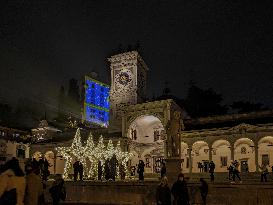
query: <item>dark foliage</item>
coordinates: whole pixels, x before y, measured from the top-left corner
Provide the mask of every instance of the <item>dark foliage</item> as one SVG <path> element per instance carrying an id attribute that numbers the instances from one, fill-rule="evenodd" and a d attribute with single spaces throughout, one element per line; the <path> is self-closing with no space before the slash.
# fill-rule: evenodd
<path id="1" fill-rule="evenodd" d="M 267 109 L 263 104 L 259 103 L 253 103 L 245 101 L 235 101 L 235 103 L 234 101 L 230 107 L 234 110 L 232 111 L 235 111 L 237 113 L 246 113 L 250 112 L 266 110 Z"/>
<path id="2" fill-rule="evenodd" d="M 205 90 L 200 88 L 195 85 L 191 85 L 188 90 L 187 96 L 186 97 L 182 102 L 185 109 L 191 117 L 202 117 L 209 116 L 226 114 L 227 112 L 227 108 L 226 106 L 221 104 L 222 100 L 222 96 L 221 94 L 217 94 L 214 90 L 210 88 Z"/>

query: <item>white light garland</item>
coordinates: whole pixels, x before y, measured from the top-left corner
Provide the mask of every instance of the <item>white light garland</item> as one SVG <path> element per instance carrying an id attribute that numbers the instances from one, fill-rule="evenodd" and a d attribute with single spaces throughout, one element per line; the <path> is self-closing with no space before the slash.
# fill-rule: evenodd
<path id="1" fill-rule="evenodd" d="M 66 160 L 63 177 L 66 179 L 69 178 L 69 173 L 72 168 L 72 163 L 73 159 L 77 159 L 83 164 L 84 168 L 84 178 L 89 178 L 87 179 L 93 178 L 93 179 L 98 177 L 98 164 L 100 160 L 102 167 L 102 172 L 104 172 L 104 164 L 107 159 L 111 159 L 115 155 L 117 159 L 118 163 L 116 168 L 117 172 L 115 176 L 120 177 L 120 172 L 119 167 L 121 164 L 124 168 L 125 173 L 128 178 L 129 174 L 128 170 L 127 163 L 133 155 L 132 153 L 124 152 L 121 149 L 120 142 L 119 140 L 115 148 L 111 140 L 109 140 L 106 149 L 103 141 L 103 137 L 101 134 L 98 143 L 96 147 L 94 142 L 92 134 L 90 133 L 84 147 L 82 145 L 80 133 L 80 129 L 78 128 L 72 143 L 70 147 L 58 147 L 56 148 L 59 155 L 63 156 Z"/>

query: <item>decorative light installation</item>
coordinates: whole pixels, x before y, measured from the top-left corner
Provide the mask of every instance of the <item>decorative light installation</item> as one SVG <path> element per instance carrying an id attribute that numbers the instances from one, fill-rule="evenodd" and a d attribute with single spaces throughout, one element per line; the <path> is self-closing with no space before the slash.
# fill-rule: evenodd
<path id="1" fill-rule="evenodd" d="M 90 168 L 88 174 L 88 178 L 92 178 L 97 176 L 98 164 L 97 158 L 96 157 L 95 146 L 91 132 L 90 132 L 89 136 L 86 142 L 86 146 L 84 148 L 84 153 L 87 157 L 91 164 L 90 163 Z"/>
<path id="2" fill-rule="evenodd" d="M 104 157 L 106 159 L 111 159 L 115 153 L 115 150 L 111 139 L 110 141 L 109 139 L 108 143 L 107 148 L 105 152 Z"/>
<path id="3" fill-rule="evenodd" d="M 84 107 L 83 120 L 86 121 L 97 124 L 104 127 L 107 127 L 109 123 L 109 110 L 110 106 L 109 99 L 109 93 L 110 89 L 108 85 L 105 84 L 86 76 L 85 79 L 85 96 Z"/>
<path id="4" fill-rule="evenodd" d="M 90 133 L 84 147 L 82 145 L 79 127 L 77 130 L 71 146 L 69 147 L 57 147 L 57 151 L 59 155 L 64 157 L 66 161 L 65 166 L 63 177 L 67 180 L 70 170 L 72 169 L 72 165 L 73 159 L 77 159 L 83 163 L 84 169 L 84 178 L 96 178 L 98 175 L 98 162 L 101 161 L 102 168 L 102 172 L 104 172 L 104 164 L 107 159 L 111 159 L 115 155 L 118 161 L 118 164 L 116 168 L 117 172 L 117 177 L 120 177 L 120 173 L 119 166 L 122 165 L 127 177 L 129 173 L 127 167 L 127 163 L 133 155 L 130 153 L 121 151 L 120 140 L 115 148 L 111 140 L 108 141 L 107 147 L 105 147 L 104 142 L 102 135 L 100 137 L 96 147 L 94 142 L 92 134 Z"/>
<path id="5" fill-rule="evenodd" d="M 65 165 L 64 174 L 64 178 L 68 178 L 69 173 L 72 167 L 72 160 L 73 158 L 77 159 L 83 164 L 84 170 L 84 176 L 86 176 L 87 170 L 86 162 L 86 158 L 84 154 L 84 149 L 82 145 L 81 140 L 80 129 L 78 128 L 76 132 L 75 136 L 71 145 L 71 147 L 57 147 L 57 150 L 58 154 L 64 157 L 66 161 Z"/>
<path id="6" fill-rule="evenodd" d="M 129 176 L 128 167 L 127 168 L 127 163 L 129 160 L 129 159 L 133 157 L 133 154 L 132 153 L 124 152 L 121 150 L 120 143 L 120 141 L 118 141 L 115 151 L 115 154 L 117 158 L 119 165 L 122 165 L 123 166 L 125 170 L 124 171 L 127 177 Z M 120 174 L 119 166 L 118 165 L 117 172 L 117 176 L 121 175 Z"/>

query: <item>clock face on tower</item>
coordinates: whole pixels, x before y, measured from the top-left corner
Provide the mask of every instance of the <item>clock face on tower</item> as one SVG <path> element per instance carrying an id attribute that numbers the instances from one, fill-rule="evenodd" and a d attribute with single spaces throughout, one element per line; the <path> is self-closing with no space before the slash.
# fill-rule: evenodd
<path id="1" fill-rule="evenodd" d="M 128 88 L 132 81 L 132 79 L 133 75 L 131 71 L 127 69 L 122 69 L 120 72 L 115 75 L 115 81 L 117 88 Z"/>

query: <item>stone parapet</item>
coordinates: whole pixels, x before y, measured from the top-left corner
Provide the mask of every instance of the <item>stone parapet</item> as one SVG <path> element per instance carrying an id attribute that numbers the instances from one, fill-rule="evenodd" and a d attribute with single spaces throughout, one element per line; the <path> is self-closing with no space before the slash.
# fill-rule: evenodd
<path id="1" fill-rule="evenodd" d="M 125 205 L 155 205 L 155 192 L 159 182 L 155 181 L 140 183 L 135 181 L 133 182 L 90 182 L 86 181 L 82 182 L 74 182 L 70 181 L 65 183 L 67 191 L 67 199 L 64 204 L 94 204 L 98 205 L 100 204 Z M 238 184 L 218 183 L 210 184 L 209 182 L 209 193 L 207 199 L 207 205 L 243 205 L 245 204 L 250 205 L 273 205 L 273 183 L 266 183 Z M 201 201 L 199 189 L 199 183 L 189 183 L 188 185 L 191 202 L 191 204 L 201 204 Z M 50 200 L 48 192 L 46 196 L 48 203 Z M 51 184 L 49 181 L 48 188 Z"/>

